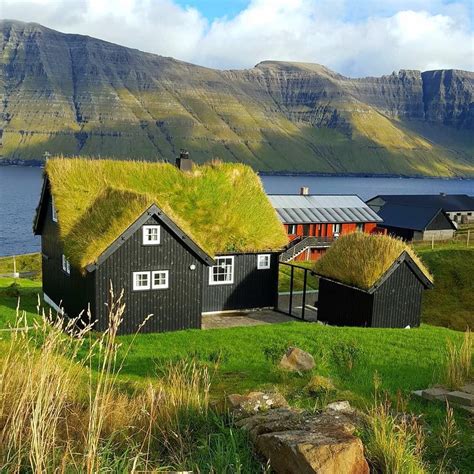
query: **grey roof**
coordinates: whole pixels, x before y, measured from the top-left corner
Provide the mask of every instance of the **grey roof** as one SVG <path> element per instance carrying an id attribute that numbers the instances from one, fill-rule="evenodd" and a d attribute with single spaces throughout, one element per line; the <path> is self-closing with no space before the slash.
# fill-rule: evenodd
<path id="1" fill-rule="evenodd" d="M 269 195 L 269 198 L 281 221 L 286 224 L 301 223 L 349 223 L 382 222 L 382 219 L 361 199 L 355 195 Z"/>
<path id="2" fill-rule="evenodd" d="M 380 209 L 379 214 L 383 221 L 383 226 L 395 227 L 415 230 L 424 231 L 429 225 L 438 215 L 444 211 L 441 208 L 399 204 L 393 203 L 387 203 Z M 445 229 L 454 229 L 454 226 L 449 218 L 446 217 L 446 225 Z"/>
<path id="3" fill-rule="evenodd" d="M 466 195 L 435 194 L 437 195 L 379 195 L 367 201 L 369 204 L 377 198 L 381 198 L 386 203 L 402 205 L 424 206 L 434 208 L 441 208 L 446 212 L 469 211 L 474 211 L 474 197 Z"/>

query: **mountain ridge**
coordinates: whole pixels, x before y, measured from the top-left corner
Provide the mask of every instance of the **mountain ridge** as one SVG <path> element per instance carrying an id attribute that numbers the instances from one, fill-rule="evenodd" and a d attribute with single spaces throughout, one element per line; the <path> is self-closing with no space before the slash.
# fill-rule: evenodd
<path id="1" fill-rule="evenodd" d="M 246 162 L 258 170 L 446 176 L 474 176 L 474 73 L 455 69 L 427 71 L 403 70 L 379 77 L 349 78 L 318 64 L 294 62 L 264 61 L 249 69 L 216 70 L 81 35 L 61 33 L 37 24 L 0 21 L 0 94 L 1 98 L 0 127 L 3 131 L 2 161 L 40 160 L 46 151 L 51 154 L 103 156 L 154 160 L 174 158 L 181 148 L 187 148 L 198 163 L 214 158 Z"/>

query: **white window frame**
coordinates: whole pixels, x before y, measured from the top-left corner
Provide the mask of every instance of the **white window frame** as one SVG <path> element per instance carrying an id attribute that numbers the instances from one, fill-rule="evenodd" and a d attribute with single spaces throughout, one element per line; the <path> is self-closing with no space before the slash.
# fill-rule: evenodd
<path id="1" fill-rule="evenodd" d="M 364 230 L 364 223 L 356 223 L 356 231 L 361 232 L 365 231 Z"/>
<path id="2" fill-rule="evenodd" d="M 220 285 L 233 284 L 234 282 L 235 260 L 235 256 L 222 256 L 220 257 L 215 257 L 216 265 L 209 267 L 209 285 Z M 230 267 L 231 267 L 230 274 L 230 280 L 220 281 L 214 281 L 214 269 L 223 265 L 218 263 L 221 260 L 231 260 Z M 225 266 L 229 266 L 228 264 Z M 227 268 L 226 273 L 227 275 Z"/>
<path id="3" fill-rule="evenodd" d="M 263 270 L 270 269 L 271 267 L 271 254 L 261 254 L 257 255 L 257 269 L 259 270 Z"/>
<path id="4" fill-rule="evenodd" d="M 136 271 L 138 272 L 133 272 L 132 276 L 133 288 L 134 291 L 142 291 L 149 290 L 151 287 L 151 275 L 150 271 Z M 141 275 L 146 275 L 147 277 L 147 282 L 148 282 L 146 286 L 138 285 L 137 277 Z"/>
<path id="5" fill-rule="evenodd" d="M 142 228 L 142 241 L 143 245 L 159 245 L 161 242 L 161 226 L 159 225 L 144 225 Z M 152 229 L 156 229 L 157 231 L 157 240 L 150 240 L 149 237 L 150 237 L 149 230 L 151 230 Z"/>
<path id="6" fill-rule="evenodd" d="M 159 270 L 155 271 L 151 271 L 151 288 L 154 289 L 168 289 L 169 287 L 169 270 Z M 164 275 L 165 283 L 161 284 L 155 284 L 155 275 L 157 275 L 158 274 L 162 274 Z"/>
<path id="7" fill-rule="evenodd" d="M 70 275 L 70 263 L 69 261 L 63 253 L 61 258 L 62 264 L 62 270 L 68 275 Z"/>
<path id="8" fill-rule="evenodd" d="M 334 223 L 333 226 L 333 233 L 336 234 L 340 234 L 342 229 L 342 227 L 341 223 Z"/>
<path id="9" fill-rule="evenodd" d="M 54 198 L 51 194 L 51 211 L 52 221 L 54 222 L 58 222 L 57 215 L 57 211 L 54 202 Z"/>
<path id="10" fill-rule="evenodd" d="M 297 233 L 297 225 L 295 224 L 288 224 L 288 235 L 296 235 Z M 293 231 L 295 232 L 290 232 Z"/>

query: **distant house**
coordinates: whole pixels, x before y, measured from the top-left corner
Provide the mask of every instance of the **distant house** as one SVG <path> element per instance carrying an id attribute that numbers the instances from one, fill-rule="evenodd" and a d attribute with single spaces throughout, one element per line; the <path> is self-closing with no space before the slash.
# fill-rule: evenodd
<path id="1" fill-rule="evenodd" d="M 380 227 L 385 228 L 389 234 L 399 237 L 407 241 L 440 240 L 446 240 L 452 238 L 456 229 L 455 225 L 447 215 L 441 208 L 402 204 L 387 202 L 378 210 L 378 214 L 383 221 Z"/>
<path id="2" fill-rule="evenodd" d="M 75 316 L 89 307 L 98 330 L 107 328 L 107 306 L 111 283 L 117 294 L 123 289 L 126 310 L 121 328 L 122 333 L 133 333 L 148 314 L 153 314 L 143 330 L 149 332 L 201 327 L 201 313 L 276 306 L 278 293 L 278 265 L 280 249 L 286 242 L 285 232 L 265 194 L 258 176 L 246 165 L 215 163 L 193 168 L 187 156 L 181 156 L 177 167 L 164 163 L 126 162 L 109 160 L 51 159 L 46 163 L 43 188 L 34 224 L 34 233 L 41 236 L 44 300 L 57 309 L 61 307 L 68 316 Z"/>
<path id="3" fill-rule="evenodd" d="M 343 326 L 394 327 L 419 326 L 421 317 L 422 291 L 433 287 L 433 280 L 428 270 L 410 248 L 401 241 L 382 235 L 368 235 L 356 233 L 340 238 L 315 265 L 314 269 L 320 277 L 317 307 L 318 311 L 318 320 L 334 325 Z"/>
<path id="4" fill-rule="evenodd" d="M 386 204 L 411 206 L 418 207 L 426 207 L 434 209 L 442 209 L 451 220 L 456 223 L 465 223 L 474 222 L 474 197 L 466 195 L 452 195 L 442 193 L 435 195 L 379 195 L 367 201 L 368 205 L 378 213 Z"/>
<path id="5" fill-rule="evenodd" d="M 299 260 L 317 260 L 322 255 L 335 239 L 342 235 L 356 231 L 368 233 L 377 232 L 377 226 L 383 221 L 368 205 L 356 195 L 310 195 L 308 188 L 302 187 L 299 195 L 281 195 L 273 194 L 268 196 L 286 230 L 290 244 L 281 257 L 282 261 Z"/>

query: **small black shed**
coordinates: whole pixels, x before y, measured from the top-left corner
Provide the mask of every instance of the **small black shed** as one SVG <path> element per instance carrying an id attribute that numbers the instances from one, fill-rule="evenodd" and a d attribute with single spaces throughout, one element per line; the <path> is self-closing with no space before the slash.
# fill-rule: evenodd
<path id="1" fill-rule="evenodd" d="M 323 258 L 319 261 L 323 262 L 319 287 L 318 306 L 318 320 L 334 325 L 345 326 L 380 327 L 403 328 L 407 326 L 414 327 L 419 326 L 421 317 L 422 291 L 433 287 L 433 282 L 429 274 L 416 257 L 411 255 L 409 251 L 403 250 L 393 261 L 389 267 L 368 286 L 358 285 L 339 280 L 333 277 L 323 275 L 325 268 Z M 354 250 L 355 257 L 352 264 L 357 267 L 359 261 L 363 265 L 371 265 L 370 259 L 359 259 L 360 253 Z M 369 236 L 373 239 L 393 239 L 387 236 Z M 360 267 L 360 272 L 364 274 L 364 269 Z M 315 270 L 318 271 L 318 263 Z"/>

